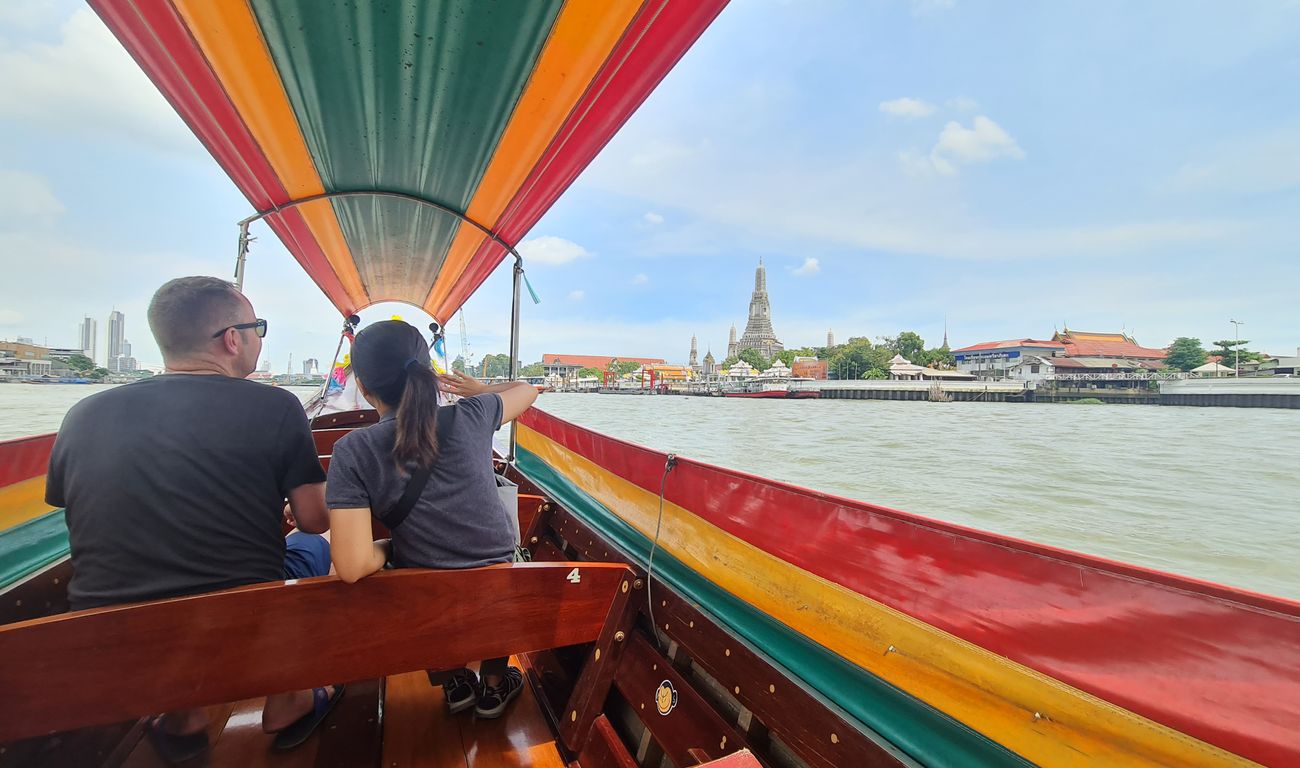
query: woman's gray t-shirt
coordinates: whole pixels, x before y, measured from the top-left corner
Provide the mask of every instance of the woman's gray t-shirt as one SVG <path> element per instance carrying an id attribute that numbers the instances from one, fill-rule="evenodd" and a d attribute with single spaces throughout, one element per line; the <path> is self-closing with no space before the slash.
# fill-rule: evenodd
<path id="1" fill-rule="evenodd" d="M 517 542 L 511 518 L 517 511 L 505 509 L 498 493 L 492 463 L 492 434 L 501 426 L 502 400 L 496 393 L 486 393 L 437 409 L 439 452 L 424 490 L 407 518 L 392 532 L 394 564 L 398 567 L 461 569 L 511 561 Z M 404 492 L 410 474 L 398 470 L 392 456 L 396 431 L 395 411 L 374 425 L 351 432 L 335 444 L 329 466 L 326 493 L 327 504 L 331 509 L 368 508 L 375 514 L 392 508 Z"/>

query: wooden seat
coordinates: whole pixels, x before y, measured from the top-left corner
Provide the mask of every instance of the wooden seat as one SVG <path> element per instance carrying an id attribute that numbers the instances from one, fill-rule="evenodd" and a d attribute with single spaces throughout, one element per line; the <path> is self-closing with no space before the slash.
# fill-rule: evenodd
<path id="1" fill-rule="evenodd" d="M 0 742 L 125 720 L 151 713 L 256 698 L 266 694 L 341 682 L 362 681 L 414 670 L 451 667 L 469 660 L 596 641 L 617 598 L 626 593 L 630 572 L 624 565 L 587 563 L 525 564 L 456 571 L 399 570 L 378 574 L 350 586 L 332 577 L 256 585 L 210 594 L 64 614 L 0 627 L 0 689 Z M 491 597 L 471 601 L 466 595 Z"/>

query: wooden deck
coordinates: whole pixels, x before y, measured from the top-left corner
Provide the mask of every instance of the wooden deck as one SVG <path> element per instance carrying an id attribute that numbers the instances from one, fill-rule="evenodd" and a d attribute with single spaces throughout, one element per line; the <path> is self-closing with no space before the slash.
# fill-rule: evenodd
<path id="1" fill-rule="evenodd" d="M 272 736 L 261 731 L 261 698 L 209 708 L 211 750 L 207 756 L 192 763 L 197 768 L 352 768 L 356 766 L 383 766 L 387 768 L 565 768 L 565 764 L 529 685 L 502 717 L 496 720 L 478 720 L 470 713 L 448 715 L 440 688 L 431 687 L 423 671 L 390 676 L 381 684 L 377 681 L 351 684 L 332 714 L 303 746 L 285 753 L 271 750 Z M 121 768 L 167 768 L 147 738 L 138 738 Z"/>

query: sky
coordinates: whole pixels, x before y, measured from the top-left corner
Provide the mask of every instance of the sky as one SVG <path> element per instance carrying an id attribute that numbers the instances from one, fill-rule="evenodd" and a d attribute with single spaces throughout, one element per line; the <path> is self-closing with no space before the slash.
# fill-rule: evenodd
<path id="1" fill-rule="evenodd" d="M 841 340 L 914 330 L 937 346 L 946 322 L 951 346 L 1022 337 L 1049 337 L 1056 328 L 1130 332 L 1145 346 L 1166 346 L 1174 337 L 1232 338 L 1234 318 L 1252 348 L 1287 355 L 1300 345 L 1300 2 L 1293 0 L 1008 3 L 965 0 L 735 0 L 519 247 L 541 303 L 524 302 L 521 356 L 528 363 L 547 353 L 653 356 L 684 363 L 692 335 L 721 358 L 732 323 L 743 331 L 756 264 L 765 260 L 775 331 L 788 348 L 824 344 L 828 328 Z M 0 11 L 0 335 L 71 347 L 84 314 L 99 320 L 101 350 L 109 311 L 121 309 L 137 359 L 152 366 L 162 362 L 144 321 L 152 291 L 172 276 L 233 273 L 237 227 L 251 207 L 95 16 L 81 3 L 5 0 Z M 276 372 L 306 357 L 330 359 L 338 339 L 339 316 L 268 230 L 255 228 L 245 292 L 271 328 L 264 346 Z M 508 265 L 491 277 L 463 310 L 472 357 L 507 351 L 510 292 Z M 428 319 L 410 306 L 380 305 L 362 313 L 365 322 L 397 314 L 422 325 Z M 449 349 L 459 351 L 458 321 L 450 321 Z"/>

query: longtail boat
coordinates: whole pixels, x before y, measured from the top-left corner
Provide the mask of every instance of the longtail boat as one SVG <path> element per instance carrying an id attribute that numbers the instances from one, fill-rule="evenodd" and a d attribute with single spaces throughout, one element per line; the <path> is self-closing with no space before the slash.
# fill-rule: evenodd
<path id="1" fill-rule="evenodd" d="M 0 444 L 0 765 L 157 765 L 142 732 L 142 716 L 184 707 L 211 707 L 211 765 L 537 765 L 591 768 L 645 766 L 1195 766 L 1300 765 L 1300 603 L 992 534 L 717 467 L 607 437 L 535 409 L 523 416 L 499 467 L 520 484 L 520 535 L 534 562 L 463 571 L 393 571 L 347 585 L 331 578 L 267 584 L 171 600 L 68 613 L 65 590 L 71 570 L 63 512 L 43 504 L 44 480 L 53 434 Z M 242 281 L 251 222 L 264 220 L 344 317 L 380 301 L 404 301 L 445 322 L 507 256 L 514 258 L 512 373 L 518 372 L 519 242 L 723 9 L 723 0 L 376 0 L 91 0 L 91 5 L 247 198 L 255 214 L 240 224 L 237 275 Z M 513 653 L 527 670 L 528 690 L 499 722 L 450 717 L 420 669 Z M 340 682 L 353 683 L 327 725 L 297 751 L 272 755 L 254 715 L 268 693 Z M 320 415 L 312 424 L 323 464 L 340 435 L 376 420 L 372 411 Z M 304 634 L 321 638 L 319 654 L 287 653 Z"/>

